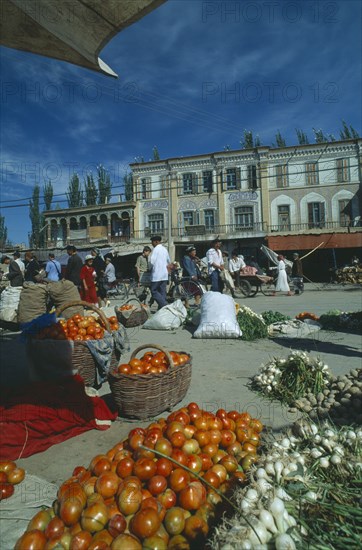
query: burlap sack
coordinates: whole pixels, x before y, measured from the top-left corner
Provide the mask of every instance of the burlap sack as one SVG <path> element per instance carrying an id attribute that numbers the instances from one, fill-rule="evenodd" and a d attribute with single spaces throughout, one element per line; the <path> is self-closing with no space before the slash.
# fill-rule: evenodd
<path id="1" fill-rule="evenodd" d="M 47 285 L 24 282 L 20 298 L 18 309 L 18 323 L 26 323 L 47 312 Z"/>
<path id="2" fill-rule="evenodd" d="M 79 292 L 76 286 L 71 281 L 63 280 L 56 282 L 52 282 L 48 283 L 47 287 L 48 293 L 56 308 L 57 308 L 67 303 L 80 300 Z M 79 314 L 83 315 L 84 312 L 83 307 L 78 305 L 79 306 L 73 306 L 66 309 L 62 312 L 61 316 L 67 319 L 71 318 L 74 314 Z"/>

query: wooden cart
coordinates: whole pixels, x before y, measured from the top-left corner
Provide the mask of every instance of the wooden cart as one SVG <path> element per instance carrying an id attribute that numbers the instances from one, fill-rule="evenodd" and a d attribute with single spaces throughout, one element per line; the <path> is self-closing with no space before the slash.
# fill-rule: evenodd
<path id="1" fill-rule="evenodd" d="M 254 297 L 259 291 L 263 294 L 267 296 L 271 296 L 275 290 L 274 278 L 269 276 L 263 275 L 256 275 L 240 274 L 240 289 L 243 294 L 247 297 Z"/>

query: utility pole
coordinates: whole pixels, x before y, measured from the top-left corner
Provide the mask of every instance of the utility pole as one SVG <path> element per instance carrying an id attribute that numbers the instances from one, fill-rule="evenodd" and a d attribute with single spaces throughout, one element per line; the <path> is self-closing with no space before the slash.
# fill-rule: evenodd
<path id="1" fill-rule="evenodd" d="M 175 254 L 175 249 L 173 241 L 172 230 L 172 203 L 173 205 L 172 196 L 172 177 L 171 168 L 167 162 L 167 168 L 168 172 L 167 176 L 168 184 L 168 226 L 167 230 L 168 250 L 170 258 L 174 258 Z"/>

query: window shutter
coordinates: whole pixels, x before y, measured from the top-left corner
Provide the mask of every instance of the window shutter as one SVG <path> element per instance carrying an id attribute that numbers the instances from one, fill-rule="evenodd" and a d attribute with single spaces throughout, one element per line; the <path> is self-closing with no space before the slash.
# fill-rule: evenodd
<path id="1" fill-rule="evenodd" d="M 226 188 L 226 182 L 224 182 L 224 174 L 222 168 L 217 176 L 219 180 L 219 184 L 221 188 L 221 191 L 224 191 Z"/>
<path id="2" fill-rule="evenodd" d="M 151 198 L 151 178 L 147 178 L 146 183 L 146 198 L 149 199 Z"/>
<path id="3" fill-rule="evenodd" d="M 193 194 L 197 194 L 198 192 L 198 174 L 196 173 L 192 173 L 192 190 Z"/>
<path id="4" fill-rule="evenodd" d="M 313 222 L 313 203 L 308 203 L 308 221 L 311 225 Z"/>
<path id="5" fill-rule="evenodd" d="M 321 223 L 325 223 L 325 203 L 320 203 L 320 219 Z"/>
<path id="6" fill-rule="evenodd" d="M 240 189 L 241 187 L 241 168 L 236 168 L 236 189 Z"/>
<path id="7" fill-rule="evenodd" d="M 337 162 L 337 182 L 342 182 L 343 180 L 343 159 L 337 159 L 336 164 Z"/>

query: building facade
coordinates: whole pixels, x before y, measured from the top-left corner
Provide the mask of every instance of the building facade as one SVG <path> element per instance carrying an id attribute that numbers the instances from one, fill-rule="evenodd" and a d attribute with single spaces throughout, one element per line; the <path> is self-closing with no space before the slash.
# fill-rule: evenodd
<path id="1" fill-rule="evenodd" d="M 228 251 L 236 247 L 242 252 L 250 255 L 255 253 L 262 243 L 266 243 L 276 251 L 309 250 L 322 243 L 322 248 L 357 248 L 361 246 L 361 159 L 362 139 L 303 145 L 281 148 L 259 147 L 252 150 L 226 151 L 203 155 L 132 164 L 136 208 L 135 221 L 139 235 L 146 237 L 152 233 L 161 233 L 175 251 L 176 258 L 190 241 L 204 252 L 213 238 L 219 235 Z"/>
<path id="2" fill-rule="evenodd" d="M 128 202 L 123 202 L 73 208 L 52 210 L 44 212 L 44 216 L 47 223 L 46 229 L 47 233 L 46 240 L 48 248 L 63 248 L 68 244 L 73 244 L 80 247 L 94 243 L 103 244 L 107 244 L 130 241 L 134 235 L 134 214 L 136 206 L 135 202 L 130 201 Z"/>

